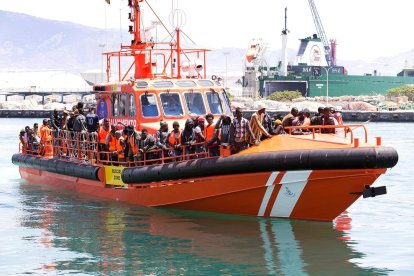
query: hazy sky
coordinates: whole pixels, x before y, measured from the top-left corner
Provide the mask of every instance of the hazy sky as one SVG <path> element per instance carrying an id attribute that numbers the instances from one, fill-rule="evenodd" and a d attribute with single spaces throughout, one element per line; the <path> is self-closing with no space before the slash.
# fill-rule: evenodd
<path id="1" fill-rule="evenodd" d="M 147 0 L 170 28 L 168 16 L 173 6 L 182 9 L 186 14 L 186 23 L 183 28 L 184 32 L 194 41 L 198 44 L 212 48 L 231 47 L 246 48 L 252 38 L 261 38 L 273 49 L 281 49 L 281 43 L 280 34 L 284 24 L 284 7 L 288 7 L 288 27 L 290 31 L 288 47 L 296 50 L 298 46 L 298 39 L 308 36 L 316 32 L 309 6 L 308 0 L 203 0 Z M 391 56 L 414 49 L 414 37 L 411 32 L 412 24 L 412 15 L 414 11 L 414 0 L 315 0 L 316 5 L 327 35 L 328 39 L 336 39 L 338 43 L 338 58 L 347 60 L 361 59 L 367 61 L 383 56 Z M 123 28 L 127 28 L 127 0 L 111 0 L 111 5 L 107 5 L 104 0 L 0 0 L 0 9 L 28 14 L 44 18 L 74 22 L 95 27 L 120 29 L 120 13 L 123 17 L 122 24 Z M 144 3 L 145 18 L 147 22 L 152 18 L 152 14 Z"/>

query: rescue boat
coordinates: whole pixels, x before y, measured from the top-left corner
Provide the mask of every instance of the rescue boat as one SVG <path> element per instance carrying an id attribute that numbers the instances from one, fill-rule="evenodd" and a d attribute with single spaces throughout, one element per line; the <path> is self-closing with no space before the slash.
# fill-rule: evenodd
<path id="1" fill-rule="evenodd" d="M 101 198 L 151 207 L 160 207 L 253 216 L 330 221 L 339 215 L 359 198 L 375 196 L 387 192 L 384 187 L 371 187 L 377 178 L 398 162 L 398 153 L 391 147 L 382 146 L 379 136 L 371 142 L 364 125 L 340 125 L 336 126 L 308 126 L 309 135 L 290 135 L 291 127 L 286 135 L 277 135 L 236 154 L 212 157 L 208 152 L 189 153 L 186 147 L 182 147 L 183 154 L 178 158 L 168 157 L 163 150 L 153 150 L 158 157 L 148 160 L 145 156 L 139 161 L 114 162 L 109 158 L 110 152 L 98 152 L 97 138 L 95 133 L 60 133 L 52 136 L 52 156 L 39 156 L 19 146 L 19 152 L 13 155 L 12 162 L 18 166 L 22 178 L 32 183 L 38 183 L 71 189 Z M 206 49 L 188 49 L 180 46 L 181 29 L 177 27 L 169 42 L 159 43 L 141 37 L 141 7 L 143 0 L 132 0 L 127 2 L 131 10 L 129 17 L 132 23 L 128 30 L 134 36 L 129 46 L 122 45 L 119 51 L 105 53 L 107 67 L 106 72 L 107 82 L 95 84 L 94 90 L 99 118 L 108 118 L 112 124 L 132 125 L 138 130 L 146 129 L 152 134 L 159 129 L 161 119 L 171 125 L 173 121 L 179 121 L 183 127 L 186 119 L 213 114 L 216 119 L 222 115 L 232 116 L 229 97 L 221 83 L 207 78 L 206 67 Z M 341 135 L 323 133 L 325 128 L 343 129 Z M 128 67 L 121 62 L 125 59 L 131 62 Z"/>

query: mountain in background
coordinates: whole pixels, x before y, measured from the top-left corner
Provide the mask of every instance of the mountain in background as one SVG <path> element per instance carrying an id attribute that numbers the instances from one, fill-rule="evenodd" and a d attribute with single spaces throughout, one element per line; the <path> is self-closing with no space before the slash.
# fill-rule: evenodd
<path id="1" fill-rule="evenodd" d="M 104 43 L 106 51 L 119 50 L 121 38 L 119 31 L 94 28 L 73 23 L 43 19 L 23 14 L 0 11 L 0 71 L 25 70 L 64 70 L 77 73 L 93 70 L 97 71 L 101 70 L 103 60 L 101 54 Z M 375 69 L 379 75 L 396 75 L 405 66 L 412 66 L 414 59 L 414 49 L 405 53 L 390 57 L 381 57 L 371 62 L 359 61 L 339 60 L 337 65 L 342 65 L 347 69 L 349 74 L 355 74 L 374 73 Z M 242 48 L 227 48 L 215 49 L 207 54 L 208 65 L 207 69 L 210 74 L 224 75 L 226 70 L 229 76 L 241 75 L 243 70 L 243 59 L 248 45 L 241 45 Z M 268 50 L 265 56 L 268 66 L 276 66 L 281 55 L 281 51 Z M 288 49 L 288 60 L 294 60 L 296 50 Z M 129 44 L 130 37 L 126 32 L 122 34 L 123 44 Z M 226 69 L 226 57 L 227 58 L 227 71 Z"/>

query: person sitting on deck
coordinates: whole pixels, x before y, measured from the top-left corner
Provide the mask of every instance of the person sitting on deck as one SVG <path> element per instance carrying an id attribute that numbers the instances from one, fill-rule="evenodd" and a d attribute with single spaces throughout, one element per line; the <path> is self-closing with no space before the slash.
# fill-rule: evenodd
<path id="1" fill-rule="evenodd" d="M 248 148 L 249 146 L 247 137 L 254 137 L 254 135 L 252 131 L 251 130 L 249 122 L 246 118 L 243 118 L 243 114 L 241 109 L 239 107 L 237 108 L 236 109 L 236 116 L 233 120 L 234 132 L 234 152 L 237 153 Z M 256 142 L 255 138 L 254 140 L 254 144 Z"/>
<path id="2" fill-rule="evenodd" d="M 273 133 L 273 122 L 271 116 L 266 112 L 266 108 L 263 114 L 263 119 L 262 124 L 264 128 L 271 136 Z M 267 139 L 267 137 L 264 133 L 261 138 L 261 140 Z"/>
<path id="3" fill-rule="evenodd" d="M 339 125 L 343 125 L 344 123 L 343 124 L 342 112 L 341 114 L 342 107 L 340 106 L 336 106 L 338 107 L 332 108 L 331 112 L 333 113 L 333 116 L 337 121 Z"/>
<path id="4" fill-rule="evenodd" d="M 173 129 L 170 133 L 167 140 L 167 146 L 168 148 L 172 148 L 174 149 L 170 151 L 169 155 L 177 157 L 182 155 L 181 142 L 181 134 L 179 122 L 175 121 L 173 123 Z"/>
<path id="5" fill-rule="evenodd" d="M 329 107 L 325 107 L 323 113 L 322 121 L 322 125 L 338 125 L 338 124 L 337 120 L 333 117 L 331 113 L 331 109 Z M 335 135 L 336 131 L 335 128 L 324 128 L 326 129 L 322 129 L 322 133 L 334 133 Z"/>
<path id="6" fill-rule="evenodd" d="M 138 148 L 138 153 L 139 157 L 137 158 L 141 161 L 144 161 L 144 165 L 146 165 L 145 161 L 148 160 L 152 160 L 154 155 L 154 153 L 149 151 L 156 149 L 156 146 L 154 137 L 150 134 L 148 134 L 148 130 L 144 128 L 144 129 L 141 130 L 141 135 L 136 141 Z"/>
<path id="7" fill-rule="evenodd" d="M 322 125 L 322 120 L 324 109 L 324 107 L 318 107 L 318 113 L 317 113 L 313 116 L 311 118 L 311 125 Z"/>
<path id="8" fill-rule="evenodd" d="M 307 126 L 311 125 L 310 113 L 309 109 L 305 108 L 303 110 L 304 116 L 304 120 L 303 125 Z"/>
<path id="9" fill-rule="evenodd" d="M 261 141 L 261 139 L 263 135 L 269 138 L 271 137 L 271 133 L 270 135 L 263 126 L 263 122 L 265 111 L 265 107 L 263 104 L 259 104 L 258 111 L 253 114 L 250 119 L 250 127 L 252 131 L 254 136 L 250 137 L 250 143 L 252 144 L 256 144 Z"/>
<path id="10" fill-rule="evenodd" d="M 298 109 L 295 107 L 294 106 L 291 110 L 291 112 L 284 117 L 282 121 L 282 125 L 284 128 L 292 125 L 293 120 L 297 117 L 298 113 Z"/>
<path id="11" fill-rule="evenodd" d="M 306 118 L 304 114 L 305 114 L 304 111 L 300 111 L 298 114 L 298 117 L 293 120 L 292 125 L 293 126 L 303 126 Z M 309 134 L 308 130 L 305 128 L 296 128 L 292 130 L 291 134 L 294 135 L 300 135 Z"/>

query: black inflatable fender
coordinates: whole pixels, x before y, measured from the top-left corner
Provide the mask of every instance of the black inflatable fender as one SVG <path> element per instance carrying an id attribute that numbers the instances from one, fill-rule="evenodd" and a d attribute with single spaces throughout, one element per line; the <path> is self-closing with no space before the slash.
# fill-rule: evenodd
<path id="1" fill-rule="evenodd" d="M 206 159 L 190 160 L 185 162 L 164 164 L 144 167 L 126 168 L 123 170 L 122 179 L 124 183 L 145 183 L 157 181 L 183 179 L 216 175 L 226 175 L 242 173 L 253 173 L 271 171 L 304 170 L 326 170 L 349 169 L 365 169 L 388 168 L 395 166 L 398 161 L 398 154 L 395 149 L 388 147 L 373 147 L 367 148 L 327 149 L 274 152 L 248 154 Z"/>
<path id="2" fill-rule="evenodd" d="M 57 159 L 50 159 L 44 158 L 40 156 L 31 156 L 23 154 L 17 153 L 12 156 L 12 163 L 16 165 L 30 168 L 37 169 L 59 174 L 88 179 L 95 180 L 99 180 L 98 176 L 99 166 L 90 165 L 70 162 Z"/>

